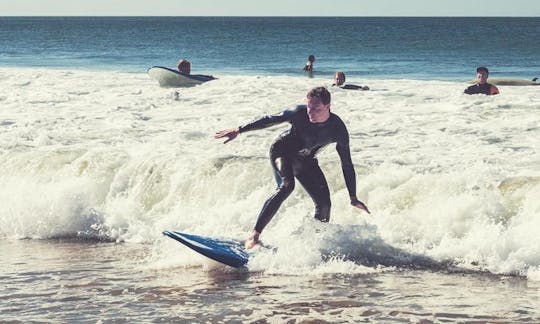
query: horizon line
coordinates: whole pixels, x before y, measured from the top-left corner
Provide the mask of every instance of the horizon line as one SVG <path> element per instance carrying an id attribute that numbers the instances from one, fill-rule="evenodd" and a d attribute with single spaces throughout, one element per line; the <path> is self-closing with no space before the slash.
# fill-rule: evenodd
<path id="1" fill-rule="evenodd" d="M 222 18 L 234 17 L 235 18 L 540 18 L 540 16 L 530 16 L 514 15 L 504 16 L 494 15 L 482 16 L 450 15 L 421 15 L 417 16 L 403 15 L 393 15 L 389 16 L 371 15 L 360 16 L 346 15 L 322 15 L 318 16 L 302 15 L 71 15 L 0 15 L 0 18 L 18 17 L 22 18 L 31 17 L 112 17 L 120 17 L 118 18 L 126 17 L 154 17 L 173 18 L 177 17 L 188 18 L 209 18 L 213 17 Z"/>

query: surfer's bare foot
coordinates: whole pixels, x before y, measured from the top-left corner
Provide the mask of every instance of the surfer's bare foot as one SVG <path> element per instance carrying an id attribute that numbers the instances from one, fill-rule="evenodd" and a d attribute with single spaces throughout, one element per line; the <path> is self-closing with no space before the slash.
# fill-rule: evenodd
<path id="1" fill-rule="evenodd" d="M 252 233 L 244 243 L 245 249 L 250 249 L 252 248 L 259 243 L 259 237 L 260 233 L 254 230 Z"/>

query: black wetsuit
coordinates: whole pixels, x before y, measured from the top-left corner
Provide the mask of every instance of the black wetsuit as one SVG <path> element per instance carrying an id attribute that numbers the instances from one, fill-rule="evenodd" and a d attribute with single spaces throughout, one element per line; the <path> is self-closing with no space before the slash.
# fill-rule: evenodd
<path id="1" fill-rule="evenodd" d="M 491 95 L 491 89 L 492 85 L 489 83 L 485 83 L 483 84 L 476 84 L 471 86 L 464 90 L 464 93 L 467 94 L 482 94 Z"/>
<path id="2" fill-rule="evenodd" d="M 346 84 L 338 85 L 334 84 L 331 86 L 337 86 L 342 89 L 349 90 L 369 90 L 369 87 L 367 86 L 360 86 L 352 84 Z"/>
<path id="3" fill-rule="evenodd" d="M 354 167 L 352 163 L 349 146 L 349 136 L 346 126 L 338 116 L 332 113 L 327 121 L 323 123 L 310 123 L 307 113 L 307 108 L 304 104 L 293 109 L 284 111 L 280 114 L 265 116 L 238 128 L 241 133 L 248 131 L 264 128 L 288 121 L 292 127 L 280 135 L 273 143 L 270 150 L 271 163 L 275 174 L 278 187 L 274 193 L 265 203 L 258 217 L 255 230 L 260 233 L 275 214 L 283 202 L 293 191 L 296 177 L 314 201 L 316 208 L 314 217 L 324 222 L 329 221 L 331 204 L 329 190 L 327 182 L 315 156 L 320 149 L 331 143 L 336 143 L 336 149 L 340 157 L 346 184 L 350 197 L 356 197 L 356 184 Z"/>

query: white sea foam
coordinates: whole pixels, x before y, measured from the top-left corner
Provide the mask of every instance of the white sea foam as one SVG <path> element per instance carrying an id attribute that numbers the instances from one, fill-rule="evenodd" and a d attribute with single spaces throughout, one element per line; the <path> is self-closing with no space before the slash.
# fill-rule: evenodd
<path id="1" fill-rule="evenodd" d="M 228 76 L 190 89 L 161 89 L 145 74 L 2 68 L 0 72 L 0 184 L 0 238 L 44 238 L 74 236 L 154 244 L 155 264 L 194 266 L 207 262 L 178 248 L 177 243 L 161 236 L 161 230 L 179 230 L 204 235 L 243 238 L 252 227 L 262 204 L 275 187 L 267 156 L 270 143 L 287 125 L 244 134 L 226 146 L 211 137 L 216 130 L 240 125 L 256 117 L 302 103 L 309 88 L 323 84 L 329 85 L 329 80 L 288 77 Z M 333 148 L 327 148 L 318 157 L 327 176 L 333 199 L 331 224 L 321 224 L 311 219 L 312 202 L 300 187 L 288 199 L 262 235 L 265 243 L 278 247 L 277 251 L 262 251 L 250 261 L 250 269 L 281 273 L 376 272 L 375 263 L 387 266 L 424 265 L 429 267 L 449 261 L 464 268 L 483 269 L 496 273 L 519 273 L 537 279 L 540 265 L 540 198 L 540 97 L 538 87 L 500 87 L 501 96 L 462 95 L 465 83 L 404 80 L 349 80 L 353 83 L 370 85 L 371 92 L 332 89 L 332 109 L 347 123 L 351 137 L 351 148 L 357 173 L 358 197 L 369 205 L 373 215 L 366 215 L 350 207 L 338 157 Z"/>

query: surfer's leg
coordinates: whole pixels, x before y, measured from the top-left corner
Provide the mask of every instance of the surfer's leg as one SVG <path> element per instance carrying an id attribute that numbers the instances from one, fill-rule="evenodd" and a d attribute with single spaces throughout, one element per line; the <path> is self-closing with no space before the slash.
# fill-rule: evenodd
<path id="1" fill-rule="evenodd" d="M 282 184 L 282 177 L 280 173 L 276 167 L 274 161 L 272 161 L 272 166 L 274 178 L 276 182 L 278 189 Z"/>
<path id="2" fill-rule="evenodd" d="M 287 157 L 278 157 L 272 159 L 272 165 L 276 174 L 279 176 L 280 184 L 272 196 L 267 199 L 258 217 L 255 227 L 255 231 L 261 233 L 264 228 L 275 214 L 285 199 L 291 194 L 294 189 L 295 183 L 292 167 L 291 159 Z"/>
<path id="3" fill-rule="evenodd" d="M 297 165 L 295 164 L 294 172 L 296 177 L 311 197 L 315 205 L 315 212 L 314 217 L 323 222 L 328 222 L 330 217 L 331 202 L 329 188 L 324 175 L 318 164 L 317 159 L 304 159 Z"/>

